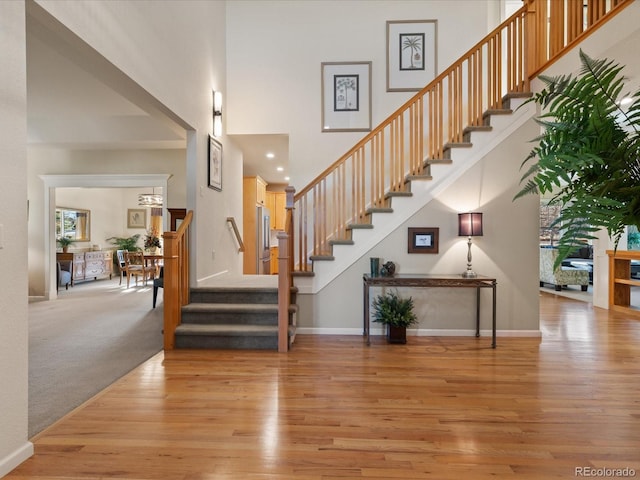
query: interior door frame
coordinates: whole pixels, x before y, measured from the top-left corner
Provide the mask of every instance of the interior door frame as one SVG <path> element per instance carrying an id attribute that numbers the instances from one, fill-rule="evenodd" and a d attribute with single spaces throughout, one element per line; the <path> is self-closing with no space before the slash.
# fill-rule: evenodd
<path id="1" fill-rule="evenodd" d="M 56 262 L 55 215 L 56 202 L 55 197 L 55 189 L 66 187 L 131 188 L 162 187 L 163 203 L 163 225 L 167 225 L 167 196 L 168 179 L 172 176 L 168 174 L 123 174 L 93 175 L 80 174 L 76 175 L 39 175 L 44 184 L 44 231 L 47 236 L 44 243 L 44 254 L 45 298 L 49 300 L 57 298 L 56 272 L 55 260 Z"/>

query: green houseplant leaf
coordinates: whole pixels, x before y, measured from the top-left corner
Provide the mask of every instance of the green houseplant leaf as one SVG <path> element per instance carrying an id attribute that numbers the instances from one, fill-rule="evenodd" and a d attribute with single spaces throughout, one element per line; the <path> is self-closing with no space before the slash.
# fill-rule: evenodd
<path id="1" fill-rule="evenodd" d="M 536 121 L 544 128 L 544 133 L 535 139 L 536 145 L 521 165 L 521 169 L 526 169 L 521 179 L 523 186 L 513 199 L 529 194 L 552 194 L 550 205 L 561 205 L 561 213 L 554 226 L 561 232 L 556 268 L 573 250 L 584 245 L 600 229 L 606 229 L 617 245 L 627 225 L 640 226 L 640 92 L 635 93 L 626 112 L 619 104 L 624 87 L 623 67 L 610 60 L 594 60 L 581 51 L 580 56 L 582 66 L 578 76 L 566 75 L 554 77 L 539 76 L 546 87 L 529 99 L 545 109 Z"/>
<path id="2" fill-rule="evenodd" d="M 414 304 L 412 297 L 404 298 L 398 295 L 397 292 L 392 291 L 376 296 L 373 301 L 373 321 L 376 322 L 396 327 L 408 327 L 418 322 L 417 318 L 413 310 Z"/>
<path id="3" fill-rule="evenodd" d="M 131 252 L 140 250 L 137 243 L 141 235 L 139 234 L 135 234 L 129 237 L 112 237 L 105 239 L 118 247 L 119 250 L 126 250 Z"/>

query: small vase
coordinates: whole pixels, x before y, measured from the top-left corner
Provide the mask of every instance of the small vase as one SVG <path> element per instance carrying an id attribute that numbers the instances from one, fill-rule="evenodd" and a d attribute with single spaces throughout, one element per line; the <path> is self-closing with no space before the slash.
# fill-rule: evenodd
<path id="1" fill-rule="evenodd" d="M 380 260 L 378 257 L 371 257 L 370 260 L 370 276 L 373 277 L 378 277 L 380 268 L 379 264 Z"/>
<path id="2" fill-rule="evenodd" d="M 64 253 L 68 253 L 68 248 L 70 247 L 66 246 L 63 246 L 62 248 L 62 252 Z"/>

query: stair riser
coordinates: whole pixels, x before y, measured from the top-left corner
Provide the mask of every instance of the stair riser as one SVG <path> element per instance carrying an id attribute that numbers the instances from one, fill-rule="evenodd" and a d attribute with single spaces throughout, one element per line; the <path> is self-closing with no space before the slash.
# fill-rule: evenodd
<path id="1" fill-rule="evenodd" d="M 182 324 L 211 324 L 215 325 L 224 324 L 234 324 L 245 325 L 249 324 L 262 325 L 277 325 L 278 321 L 278 317 L 277 313 L 249 313 L 227 312 L 182 312 Z"/>
<path id="2" fill-rule="evenodd" d="M 255 337 L 249 336 L 218 336 L 196 335 L 176 335 L 175 340 L 175 347 L 182 349 L 247 349 L 270 350 L 277 350 L 278 346 L 278 341 L 277 336 L 259 336 Z"/>
<path id="3" fill-rule="evenodd" d="M 242 291 L 224 291 L 202 290 L 192 290 L 190 294 L 190 303 L 226 303 L 230 304 L 234 303 L 239 304 L 278 304 L 278 295 L 277 290 L 260 292 Z"/>

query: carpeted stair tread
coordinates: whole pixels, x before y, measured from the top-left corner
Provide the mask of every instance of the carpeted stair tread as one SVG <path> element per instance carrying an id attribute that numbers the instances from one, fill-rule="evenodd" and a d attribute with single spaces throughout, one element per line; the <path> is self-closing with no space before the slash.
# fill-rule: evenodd
<path id="1" fill-rule="evenodd" d="M 176 336 L 187 335 L 199 335 L 206 336 L 211 335 L 234 336 L 267 336 L 278 335 L 278 325 L 258 325 L 248 324 L 244 325 L 236 324 L 182 324 L 177 327 L 175 332 Z"/>
<path id="2" fill-rule="evenodd" d="M 277 287 L 253 287 L 249 286 L 237 287 L 222 287 L 219 286 L 215 287 L 195 287 L 190 290 L 193 292 L 238 292 L 261 293 L 266 292 L 268 293 L 277 292 Z"/>
<path id="3" fill-rule="evenodd" d="M 222 311 L 238 313 L 273 313 L 278 311 L 278 304 L 239 304 L 209 303 L 191 303 L 182 307 L 183 312 L 193 313 L 206 312 L 218 312 Z"/>

